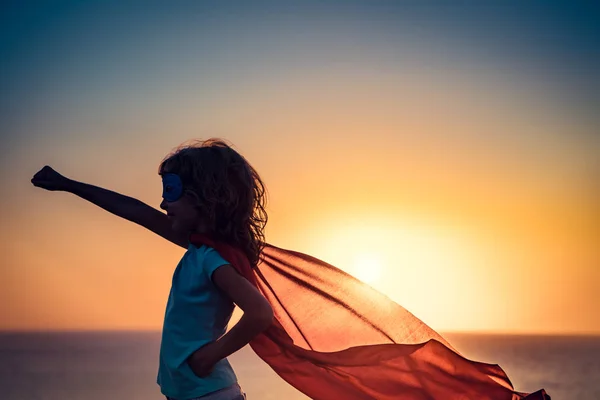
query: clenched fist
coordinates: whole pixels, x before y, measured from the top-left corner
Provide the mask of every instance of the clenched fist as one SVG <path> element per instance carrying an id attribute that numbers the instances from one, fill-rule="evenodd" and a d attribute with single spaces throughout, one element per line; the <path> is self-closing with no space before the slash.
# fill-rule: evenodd
<path id="1" fill-rule="evenodd" d="M 49 166 L 44 166 L 41 170 L 36 173 L 31 180 L 32 184 L 37 187 L 52 191 L 56 191 L 65 190 L 70 180 L 59 173 Z"/>

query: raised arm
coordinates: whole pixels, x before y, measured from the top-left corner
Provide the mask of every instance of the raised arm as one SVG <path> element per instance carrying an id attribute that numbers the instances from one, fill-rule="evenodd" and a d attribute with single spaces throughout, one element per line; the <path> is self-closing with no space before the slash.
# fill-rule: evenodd
<path id="1" fill-rule="evenodd" d="M 184 235 L 173 231 L 169 218 L 162 212 L 134 198 L 127 196 L 99 187 L 69 179 L 60 174 L 50 167 L 46 166 L 35 174 L 31 181 L 34 186 L 43 188 L 52 191 L 63 191 L 72 193 L 114 214 L 144 227 L 166 239 L 184 248 L 188 247 L 188 238 Z"/>

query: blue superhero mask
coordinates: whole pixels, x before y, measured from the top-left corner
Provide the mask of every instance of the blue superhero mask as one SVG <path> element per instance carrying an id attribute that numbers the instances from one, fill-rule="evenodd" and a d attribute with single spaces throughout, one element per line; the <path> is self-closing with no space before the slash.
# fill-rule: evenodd
<path id="1" fill-rule="evenodd" d="M 181 179 L 177 174 L 169 173 L 162 175 L 163 187 L 163 191 L 162 196 L 166 201 L 171 202 L 177 201 L 183 194 L 183 185 Z"/>

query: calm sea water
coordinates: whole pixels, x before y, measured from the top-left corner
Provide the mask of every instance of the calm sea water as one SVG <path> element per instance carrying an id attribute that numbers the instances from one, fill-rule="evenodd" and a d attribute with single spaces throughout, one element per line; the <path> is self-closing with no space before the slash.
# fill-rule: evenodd
<path id="1" fill-rule="evenodd" d="M 155 382 L 160 333 L 0 333 L 0 398 L 4 400 L 56 400 L 75 399 L 90 400 L 123 399 L 158 400 L 163 399 Z M 544 387 L 555 400 L 600 400 L 600 337 L 507 336 L 450 334 L 444 336 L 466 357 L 480 361 L 500 364 L 508 374 L 516 388 L 523 391 L 532 391 Z M 247 347 L 230 358 L 249 400 L 298 400 L 307 398 L 285 383 Z"/>

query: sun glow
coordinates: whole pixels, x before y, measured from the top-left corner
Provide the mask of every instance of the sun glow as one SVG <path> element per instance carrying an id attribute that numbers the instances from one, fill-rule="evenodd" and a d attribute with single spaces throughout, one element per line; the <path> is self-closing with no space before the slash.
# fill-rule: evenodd
<path id="1" fill-rule="evenodd" d="M 382 264 L 380 258 L 376 254 L 366 252 L 355 255 L 354 263 L 349 273 L 355 277 L 368 284 L 375 284 L 380 280 L 382 273 Z"/>
<path id="2" fill-rule="evenodd" d="M 480 266 L 497 270 L 501 262 L 487 253 L 482 242 L 466 230 L 407 219 L 365 219 L 361 221 L 346 221 L 334 220 L 323 225 L 343 227 L 330 230 L 321 230 L 321 235 L 311 235 L 311 243 L 307 244 L 308 252 L 350 274 L 388 296 L 431 325 L 451 330 L 472 322 L 474 315 L 473 300 L 478 298 L 478 308 L 490 309 L 488 291 L 489 285 L 502 283 L 500 274 L 492 284 Z M 478 314 L 478 321 L 485 319 Z"/>

